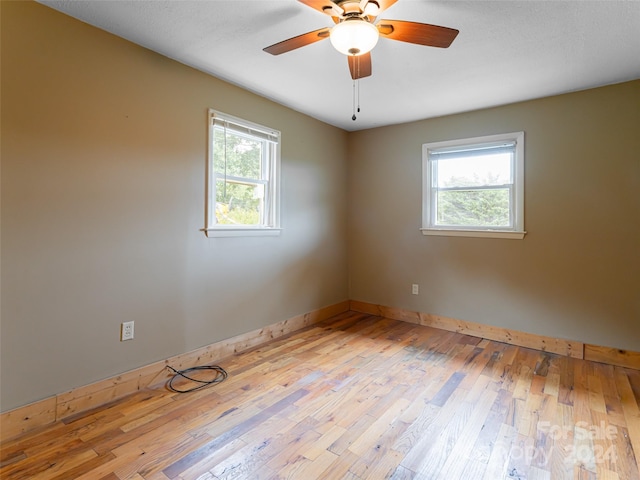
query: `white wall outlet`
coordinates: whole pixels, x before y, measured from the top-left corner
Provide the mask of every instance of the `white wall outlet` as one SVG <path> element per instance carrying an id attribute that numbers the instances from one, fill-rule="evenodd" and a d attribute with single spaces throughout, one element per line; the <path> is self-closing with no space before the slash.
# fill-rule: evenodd
<path id="1" fill-rule="evenodd" d="M 414 295 L 418 295 L 419 293 L 419 285 L 417 284 L 412 284 L 412 294 Z"/>
<path id="2" fill-rule="evenodd" d="M 121 325 L 121 341 L 132 340 L 134 337 L 134 323 L 135 322 L 132 321 L 128 322 L 123 322 Z"/>

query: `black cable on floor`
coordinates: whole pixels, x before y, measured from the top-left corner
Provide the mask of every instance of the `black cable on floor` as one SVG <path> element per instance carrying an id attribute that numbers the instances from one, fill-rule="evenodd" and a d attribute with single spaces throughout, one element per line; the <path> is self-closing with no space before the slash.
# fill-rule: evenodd
<path id="1" fill-rule="evenodd" d="M 182 370 L 177 370 L 168 365 L 166 366 L 176 374 L 168 381 L 168 388 L 173 391 L 179 393 L 186 393 L 201 389 L 210 385 L 224 381 L 228 375 L 226 371 L 221 366 L 198 366 L 189 368 Z M 210 370 L 216 372 L 216 376 L 210 380 L 201 380 L 193 378 L 187 375 L 192 372 L 202 370 Z M 178 389 L 173 386 L 173 382 L 179 378 L 184 378 L 193 382 L 201 384 L 190 389 L 182 390 Z"/>

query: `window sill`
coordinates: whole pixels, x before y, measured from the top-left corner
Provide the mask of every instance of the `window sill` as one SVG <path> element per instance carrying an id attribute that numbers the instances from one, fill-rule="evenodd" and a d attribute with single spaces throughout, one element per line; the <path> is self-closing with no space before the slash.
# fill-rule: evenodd
<path id="1" fill-rule="evenodd" d="M 212 228 L 203 230 L 208 238 L 223 237 L 238 237 L 261 236 L 279 236 L 281 232 L 280 228 Z"/>
<path id="2" fill-rule="evenodd" d="M 523 239 L 526 233 L 523 231 L 509 231 L 487 230 L 475 230 L 441 229 L 432 229 L 422 228 L 421 230 L 424 236 L 447 236 L 470 237 L 492 238 L 515 239 Z"/>

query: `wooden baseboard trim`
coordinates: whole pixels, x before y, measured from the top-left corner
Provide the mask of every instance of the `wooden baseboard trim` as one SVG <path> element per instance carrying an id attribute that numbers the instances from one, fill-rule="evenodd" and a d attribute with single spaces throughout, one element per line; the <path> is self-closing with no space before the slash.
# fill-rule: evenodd
<path id="1" fill-rule="evenodd" d="M 584 358 L 584 343 L 549 337 L 466 321 L 436 315 L 410 311 L 403 309 L 371 304 L 365 302 L 351 301 L 350 306 L 351 310 L 372 314 L 455 332 L 533 349 L 555 353 L 575 358 Z"/>
<path id="2" fill-rule="evenodd" d="M 584 353 L 584 358 L 587 360 L 614 365 L 620 366 L 633 369 L 640 370 L 640 352 L 637 352 L 607 347 L 598 346 L 589 344 L 585 344 Z"/>
<path id="3" fill-rule="evenodd" d="M 605 347 L 573 341 L 543 336 L 491 326 L 435 315 L 378 305 L 352 300 L 349 305 L 351 310 L 394 319 L 488 339 L 510 344 L 606 364 L 640 370 L 640 352 L 625 350 L 609 347 Z"/>
<path id="4" fill-rule="evenodd" d="M 171 375 L 165 366 L 170 365 L 177 369 L 182 369 L 200 365 L 216 363 L 221 359 L 250 349 L 269 341 L 289 334 L 350 310 L 436 328 L 572 357 L 640 370 L 640 352 L 636 352 L 543 336 L 435 315 L 351 300 L 342 302 L 304 314 L 179 355 L 135 369 L 107 379 L 71 390 L 0 414 L 0 442 L 27 432 L 100 406 L 145 388 L 155 386 L 167 381 Z"/>
<path id="5" fill-rule="evenodd" d="M 200 365 L 213 364 L 223 358 L 248 350 L 266 342 L 283 336 L 325 320 L 349 310 L 349 301 L 344 301 L 336 304 L 290 318 L 286 320 L 191 351 L 126 372 L 119 375 L 71 390 L 0 414 L 0 441 L 4 441 L 27 432 L 100 406 L 142 389 L 166 382 L 172 374 L 165 366 L 170 365 L 178 370 Z"/>

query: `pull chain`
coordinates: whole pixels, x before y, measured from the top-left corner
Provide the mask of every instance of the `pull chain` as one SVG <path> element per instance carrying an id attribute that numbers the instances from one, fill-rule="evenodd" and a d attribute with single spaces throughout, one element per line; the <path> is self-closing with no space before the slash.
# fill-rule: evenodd
<path id="1" fill-rule="evenodd" d="M 355 56 L 355 62 L 356 78 L 353 79 L 353 111 L 352 120 L 355 121 L 357 117 L 356 116 L 356 110 L 359 114 L 360 110 L 360 90 L 359 86 L 360 70 L 360 58 Z M 357 110 L 356 107 L 356 96 L 357 98 Z"/>
<path id="2" fill-rule="evenodd" d="M 357 117 L 356 117 L 355 113 L 356 109 L 356 81 L 354 78 L 353 83 L 353 111 L 352 120 L 355 121 Z"/>

